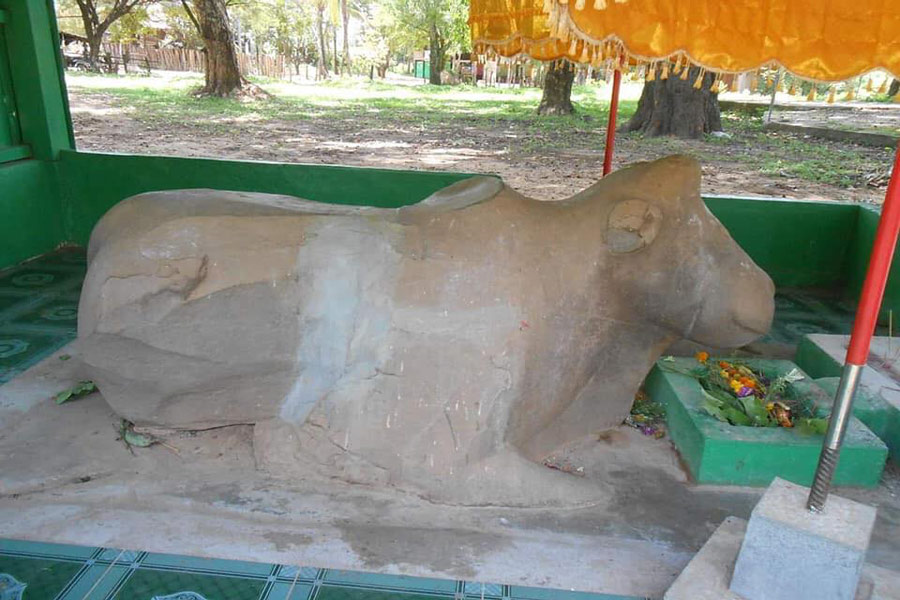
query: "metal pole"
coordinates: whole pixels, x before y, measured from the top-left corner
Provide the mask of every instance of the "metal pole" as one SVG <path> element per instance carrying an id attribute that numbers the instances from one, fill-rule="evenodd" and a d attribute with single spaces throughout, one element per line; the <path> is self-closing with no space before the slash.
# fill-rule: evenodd
<path id="1" fill-rule="evenodd" d="M 867 361 L 871 341 L 875 328 L 900 230 L 900 147 L 898 147 L 893 168 L 876 234 L 853 328 L 841 380 L 835 397 L 828 428 L 806 507 L 813 512 L 821 512 L 824 508 L 830 486 L 837 464 L 846 428 L 852 413 L 852 405 L 863 368 Z"/>
<path id="2" fill-rule="evenodd" d="M 621 80 L 621 71 L 618 64 L 614 70 L 612 93 L 609 112 L 605 150 L 603 166 L 603 176 L 608 175 L 612 169 L 612 160 L 615 141 L 615 137 L 616 121 L 619 97 L 619 93 Z"/>

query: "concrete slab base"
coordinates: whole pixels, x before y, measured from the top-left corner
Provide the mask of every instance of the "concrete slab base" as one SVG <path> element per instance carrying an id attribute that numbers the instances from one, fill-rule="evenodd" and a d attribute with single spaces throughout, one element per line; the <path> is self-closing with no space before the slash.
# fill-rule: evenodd
<path id="1" fill-rule="evenodd" d="M 776 478 L 753 510 L 730 584 L 731 589 L 751 600 L 853 600 L 876 518 L 876 508 L 831 494 L 822 513 L 814 514 L 805 508 L 810 489 Z"/>
<path id="2" fill-rule="evenodd" d="M 199 556 L 556 588 L 654 598 L 659 598 L 716 528 L 729 515 L 747 518 L 762 493 L 759 488 L 694 485 L 667 438 L 658 441 L 626 426 L 597 434 L 559 454 L 556 462 L 581 471 L 584 479 L 609 490 L 594 504 L 526 509 L 497 506 L 464 507 L 438 504 L 386 487 L 376 488 L 323 478 L 288 478 L 256 468 L 251 425 L 164 435 L 177 454 L 159 445 L 130 453 L 117 438 L 117 418 L 98 394 L 57 406 L 50 397 L 78 380 L 71 361 L 62 361 L 57 354 L 0 388 L 0 537 L 169 552 Z M 876 489 L 842 489 L 840 493 L 879 507 L 879 518 L 867 560 L 885 567 L 896 565 L 900 550 L 900 469 L 892 469 Z M 70 346 L 60 352 L 76 356 L 78 350 Z"/>
<path id="3" fill-rule="evenodd" d="M 733 571 L 747 528 L 747 521 L 736 517 L 727 517 L 706 543 L 685 568 L 664 595 L 664 600 L 747 600 L 730 589 L 729 585 Z M 891 570 L 868 563 L 863 566 L 855 600 L 900 600 L 900 572 Z M 777 578 L 778 574 L 773 572 L 772 577 Z"/>

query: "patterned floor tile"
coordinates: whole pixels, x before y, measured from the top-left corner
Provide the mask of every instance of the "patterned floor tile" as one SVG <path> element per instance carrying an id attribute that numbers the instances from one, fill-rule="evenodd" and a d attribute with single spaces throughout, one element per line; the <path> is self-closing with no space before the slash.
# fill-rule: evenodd
<path id="1" fill-rule="evenodd" d="M 0 573 L 12 576 L 16 581 L 26 584 L 22 600 L 54 600 L 69 584 L 82 568 L 83 563 L 79 562 L 0 555 Z"/>
<path id="2" fill-rule="evenodd" d="M 76 333 L 78 300 L 85 273 L 85 252 L 80 249 L 63 249 L 0 272 L 0 384 L 8 381 L 74 339 Z"/>
<path id="3" fill-rule="evenodd" d="M 381 591 L 377 589 L 361 588 L 353 588 L 341 586 L 331 586 L 323 585 L 315 596 L 315 600 L 421 600 L 454 599 L 455 594 L 425 594 L 412 592 L 390 591 Z"/>
<path id="4" fill-rule="evenodd" d="M 323 578 L 325 582 L 337 584 L 348 584 L 361 587 L 370 586 L 384 588 L 392 588 L 403 591 L 424 592 L 440 592 L 453 594 L 457 587 L 456 581 L 393 575 L 388 575 L 340 570 L 328 570 Z"/>
<path id="5" fill-rule="evenodd" d="M 26 586 L 22 600 L 471 600 L 480 598 L 494 600 L 630 600 L 623 597 L 471 582 L 344 571 L 191 557 L 169 554 L 149 554 L 141 551 L 73 546 L 0 539 L 0 582 L 20 582 Z"/>
<path id="6" fill-rule="evenodd" d="M 120 586 L 133 571 L 127 567 L 109 564 L 101 564 L 97 563 L 86 567 L 82 573 L 71 583 L 66 591 L 58 600 L 104 600 Z"/>
<path id="7" fill-rule="evenodd" d="M 207 575 L 166 570 L 149 569 L 141 567 L 132 574 L 113 597 L 117 600 L 148 600 L 182 592 L 193 592 L 200 595 L 207 600 L 257 600 L 266 586 L 266 579 L 250 579 L 233 576 L 217 575 Z"/>
<path id="8" fill-rule="evenodd" d="M 263 563 L 254 563 L 242 561 L 193 557 L 170 554 L 150 553 L 142 560 L 142 566 L 148 567 L 173 569 L 200 573 L 217 574 L 236 574 L 259 577 L 266 577 L 274 570 L 271 565 Z"/>

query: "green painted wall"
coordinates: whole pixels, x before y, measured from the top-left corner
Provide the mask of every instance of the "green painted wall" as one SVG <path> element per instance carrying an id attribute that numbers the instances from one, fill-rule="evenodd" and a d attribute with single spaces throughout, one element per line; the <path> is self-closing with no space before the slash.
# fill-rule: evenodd
<path id="1" fill-rule="evenodd" d="M 0 8 L 5 12 L 4 37 L 4 50 L 9 59 L 9 71 L 21 141 L 28 151 L 15 156 L 16 160 L 0 164 L 0 268 L 51 250 L 68 238 L 63 225 L 61 200 L 55 166 L 51 161 L 61 150 L 73 147 L 70 122 L 65 91 L 61 78 L 55 21 L 50 0 L 0 0 Z"/>
<path id="2" fill-rule="evenodd" d="M 66 238 L 60 212 L 58 191 L 53 164 L 42 161 L 27 160 L 0 164 L 0 269 L 51 250 Z"/>
<path id="3" fill-rule="evenodd" d="M 66 91 L 62 77 L 61 58 L 58 49 L 58 36 L 52 4 L 49 0 L 0 0 L 0 8 L 7 12 L 8 22 L 5 26 L 13 87 L 22 139 L 31 149 L 32 157 L 43 160 L 53 160 L 61 149 L 73 149 L 74 145 Z"/>
<path id="4" fill-rule="evenodd" d="M 472 176 L 468 174 L 438 172 L 404 171 L 332 166 L 146 156 L 119 155 L 63 151 L 60 156 L 59 167 L 65 211 L 65 221 L 69 239 L 80 244 L 85 244 L 96 221 L 112 206 L 126 197 L 148 191 L 185 188 L 206 188 L 286 194 L 328 203 L 394 207 L 415 203 L 446 186 Z"/>
<path id="5" fill-rule="evenodd" d="M 879 208 L 869 205 L 859 205 L 859 215 L 855 229 L 851 246 L 847 270 L 848 276 L 845 291 L 847 297 L 855 301 L 859 297 L 865 277 L 870 253 L 873 245 L 880 214 Z M 900 248 L 897 249 L 892 266 L 889 279 L 881 309 L 881 320 L 885 325 L 888 320 L 889 311 L 893 312 L 895 322 L 900 316 L 900 255 Z"/>
<path id="6" fill-rule="evenodd" d="M 770 275 L 778 287 L 804 287 L 809 286 L 833 288 L 847 281 L 852 238 L 856 231 L 858 205 L 821 202 L 791 201 L 772 199 L 710 197 L 706 199 L 707 205 L 754 261 Z"/>

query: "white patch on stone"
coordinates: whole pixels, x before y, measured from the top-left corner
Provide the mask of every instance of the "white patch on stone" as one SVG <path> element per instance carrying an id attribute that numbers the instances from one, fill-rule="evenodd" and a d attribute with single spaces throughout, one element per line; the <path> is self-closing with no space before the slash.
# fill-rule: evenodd
<path id="1" fill-rule="evenodd" d="M 305 420 L 317 402 L 335 388 L 343 377 L 360 378 L 375 372 L 387 357 L 382 355 L 391 323 L 393 282 L 400 258 L 391 245 L 392 230 L 389 225 L 358 219 L 325 219 L 315 230 L 308 243 L 300 249 L 297 261 L 298 286 L 301 305 L 298 316 L 300 337 L 296 354 L 297 374 L 293 386 L 283 401 L 280 416 L 286 421 L 299 424 Z"/>

